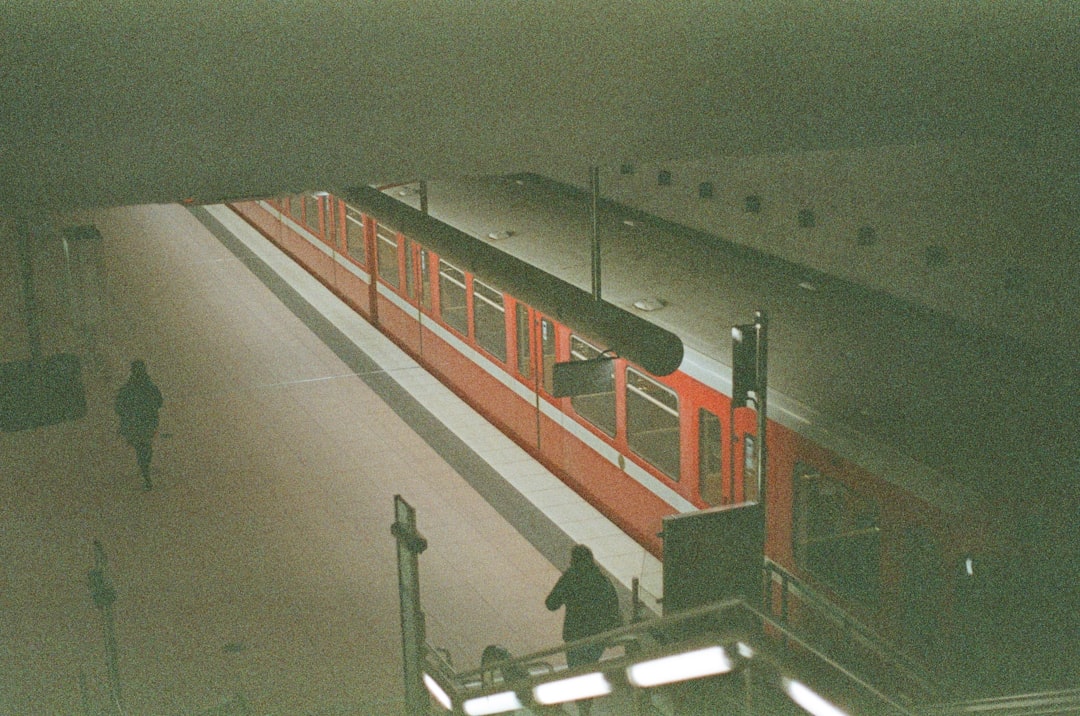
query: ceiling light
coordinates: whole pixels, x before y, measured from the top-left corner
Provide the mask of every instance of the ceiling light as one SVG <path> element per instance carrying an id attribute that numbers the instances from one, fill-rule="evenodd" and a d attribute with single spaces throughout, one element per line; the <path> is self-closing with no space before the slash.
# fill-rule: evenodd
<path id="1" fill-rule="evenodd" d="M 602 673 L 597 672 L 536 685 L 533 691 L 534 698 L 539 704 L 550 705 L 602 696 L 611 693 L 612 689 L 610 684 Z"/>
<path id="2" fill-rule="evenodd" d="M 466 700 L 462 705 L 463 710 L 470 716 L 487 716 L 491 714 L 498 714 L 521 709 L 522 705 L 514 691 L 506 691 Z"/>
<path id="3" fill-rule="evenodd" d="M 732 670 L 733 665 L 722 647 L 715 646 L 705 648 L 659 658 L 631 665 L 627 670 L 627 675 L 630 682 L 639 687 L 648 687 L 726 673 Z"/>
<path id="4" fill-rule="evenodd" d="M 846 713 L 800 682 L 785 677 L 782 681 L 783 689 L 794 702 L 814 716 L 849 716 Z"/>
<path id="5" fill-rule="evenodd" d="M 450 697 L 432 677 L 426 673 L 423 673 L 423 680 L 428 690 L 432 695 L 442 706 L 448 710 L 452 710 L 453 706 Z"/>
<path id="6" fill-rule="evenodd" d="M 640 310 L 648 312 L 658 310 L 666 306 L 666 302 L 661 299 L 654 297 L 645 297 L 634 302 L 634 307 Z"/>

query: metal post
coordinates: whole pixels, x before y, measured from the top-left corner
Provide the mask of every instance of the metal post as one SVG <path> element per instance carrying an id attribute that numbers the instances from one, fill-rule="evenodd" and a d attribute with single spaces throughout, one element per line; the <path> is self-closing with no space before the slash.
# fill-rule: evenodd
<path id="1" fill-rule="evenodd" d="M 427 542 L 416 529 L 415 510 L 398 495 L 394 495 L 395 520 L 390 530 L 397 541 L 399 588 L 403 646 L 404 682 L 406 712 L 407 716 L 422 716 L 430 712 L 430 701 L 423 680 L 423 659 L 426 640 L 424 618 L 420 606 L 418 556 L 427 548 Z"/>
<path id="2" fill-rule="evenodd" d="M 115 716 L 122 714 L 121 697 L 121 688 L 118 667 L 118 658 L 114 619 L 112 606 L 116 599 L 116 592 L 106 577 L 105 570 L 107 562 L 103 548 L 99 540 L 95 539 L 93 543 L 95 558 L 95 566 L 89 573 L 89 579 L 91 595 L 96 606 L 102 611 L 104 626 L 104 634 L 110 693 L 109 713 Z"/>
<path id="3" fill-rule="evenodd" d="M 595 301 L 601 301 L 601 259 L 598 218 L 599 202 L 599 167 L 589 167 L 589 182 L 591 201 L 590 207 L 591 229 L 592 275 L 592 296 Z"/>

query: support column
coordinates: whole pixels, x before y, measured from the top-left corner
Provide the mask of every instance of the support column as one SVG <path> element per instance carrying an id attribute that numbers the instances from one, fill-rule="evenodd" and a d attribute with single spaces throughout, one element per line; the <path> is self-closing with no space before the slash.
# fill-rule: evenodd
<path id="1" fill-rule="evenodd" d="M 395 495 L 395 521 L 390 529 L 397 541 L 397 551 L 403 650 L 405 704 L 407 716 L 424 716 L 430 712 L 429 696 L 423 681 L 423 667 L 426 638 L 424 616 L 420 606 L 418 556 L 428 547 L 425 538 L 416 530 L 415 511 L 400 495 Z"/>

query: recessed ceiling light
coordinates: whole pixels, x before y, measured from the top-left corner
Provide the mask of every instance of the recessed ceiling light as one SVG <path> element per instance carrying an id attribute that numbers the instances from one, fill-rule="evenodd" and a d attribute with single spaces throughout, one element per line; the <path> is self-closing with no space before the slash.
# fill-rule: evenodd
<path id="1" fill-rule="evenodd" d="M 666 306 L 667 305 L 665 301 L 659 298 L 653 297 L 645 297 L 634 302 L 634 307 L 640 310 L 648 312 L 658 310 Z"/>

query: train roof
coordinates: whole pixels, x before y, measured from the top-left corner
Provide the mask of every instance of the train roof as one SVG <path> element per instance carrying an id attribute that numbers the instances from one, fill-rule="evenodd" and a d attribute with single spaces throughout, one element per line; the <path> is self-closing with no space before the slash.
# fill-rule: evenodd
<path id="1" fill-rule="evenodd" d="M 687 350 L 686 367 L 697 357 L 730 366 L 732 325 L 750 323 L 757 308 L 768 316 L 768 371 L 770 406 L 781 407 L 787 422 L 802 423 L 800 431 L 832 435 L 868 463 L 871 444 L 933 470 L 919 481 L 938 481 L 937 494 L 969 490 L 998 502 L 1003 498 L 1036 499 L 1039 494 L 1074 504 L 1078 466 L 1078 374 L 1076 357 L 963 322 L 881 293 L 794 265 L 604 200 L 597 215 L 601 250 L 602 298 L 680 336 Z M 591 290 L 590 200 L 582 191 L 532 174 L 491 177 L 464 177 L 426 182 L 428 210 L 431 216 L 585 290 Z M 418 208 L 419 190 L 415 184 L 384 189 L 392 197 Z M 922 469 L 902 461 L 888 461 L 901 472 Z"/>

